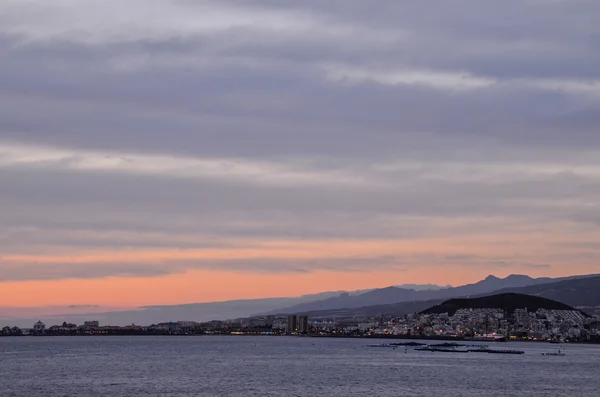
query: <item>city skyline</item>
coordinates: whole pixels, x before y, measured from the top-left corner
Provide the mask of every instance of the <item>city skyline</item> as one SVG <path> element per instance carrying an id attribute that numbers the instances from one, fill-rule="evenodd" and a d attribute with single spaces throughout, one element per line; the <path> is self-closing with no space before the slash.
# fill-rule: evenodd
<path id="1" fill-rule="evenodd" d="M 600 100 L 599 3 L 591 1 L 504 0 L 500 1 L 448 0 L 429 3 L 383 0 L 375 7 L 362 1 L 328 2 L 257 1 L 250 5 L 239 1 L 97 0 L 51 2 L 32 0 L 0 3 L 0 102 L 0 316 L 18 315 L 20 308 L 47 308 L 48 312 L 120 310 L 144 306 L 295 296 L 327 291 L 378 288 L 407 283 L 457 286 L 475 282 L 489 275 L 527 274 L 536 278 L 600 273 L 600 121 L 597 110 Z"/>

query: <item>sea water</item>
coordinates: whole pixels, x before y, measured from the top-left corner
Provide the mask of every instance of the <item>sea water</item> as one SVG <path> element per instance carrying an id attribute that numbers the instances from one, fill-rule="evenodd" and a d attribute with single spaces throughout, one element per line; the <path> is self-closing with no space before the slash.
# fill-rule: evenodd
<path id="1" fill-rule="evenodd" d="M 505 355 L 472 353 L 462 354 L 419 352 L 409 348 L 365 348 L 365 344 L 382 343 L 378 340 L 271 336 L 255 337 L 235 336 L 103 337 L 34 337 L 0 338 L 0 396 L 263 396 L 545 396 L 600 396 L 600 346 L 584 345 L 565 345 L 565 357 L 545 357 L 541 353 L 556 351 L 558 345 L 535 343 L 511 343 L 491 344 L 492 348 L 525 350 L 525 355 Z"/>

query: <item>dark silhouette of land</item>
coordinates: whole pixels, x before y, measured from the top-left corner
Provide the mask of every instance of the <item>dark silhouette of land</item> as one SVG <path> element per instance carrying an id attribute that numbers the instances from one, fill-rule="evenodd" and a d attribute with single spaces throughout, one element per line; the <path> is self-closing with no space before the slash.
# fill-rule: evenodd
<path id="1" fill-rule="evenodd" d="M 578 310 L 566 304 L 556 301 L 540 297 L 516 293 L 503 293 L 501 294 L 475 298 L 453 299 L 446 301 L 441 304 L 433 306 L 423 311 L 422 314 L 438 314 L 447 313 L 453 316 L 459 309 L 497 309 L 502 310 L 508 313 L 512 313 L 518 309 L 526 309 L 530 312 L 535 312 L 540 309 L 553 310 Z M 586 317 L 588 314 L 582 312 Z"/>
<path id="2" fill-rule="evenodd" d="M 595 306 L 600 305 L 600 276 L 596 275 L 576 276 L 555 279 L 549 278 L 534 278 L 524 275 L 511 275 L 505 278 L 490 276 L 476 283 L 457 287 L 438 290 L 426 290 L 416 291 L 411 289 L 392 287 L 377 289 L 359 295 L 344 294 L 317 301 L 307 302 L 261 314 L 278 315 L 292 313 L 319 313 L 323 314 L 329 311 L 350 311 L 355 308 L 364 313 L 361 309 L 371 307 L 388 312 L 384 305 L 395 305 L 399 303 L 413 303 L 408 305 L 413 307 L 404 310 L 400 304 L 394 308 L 400 314 L 405 314 L 417 306 L 419 311 L 432 305 L 451 298 L 473 297 L 508 292 L 537 295 L 556 300 L 575 306 Z M 423 306 L 422 302 L 430 302 Z"/>

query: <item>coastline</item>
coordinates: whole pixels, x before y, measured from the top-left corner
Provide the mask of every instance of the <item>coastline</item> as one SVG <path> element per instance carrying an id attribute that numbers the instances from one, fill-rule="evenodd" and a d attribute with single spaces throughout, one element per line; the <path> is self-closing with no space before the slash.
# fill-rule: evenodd
<path id="1" fill-rule="evenodd" d="M 470 338 L 458 338 L 447 336 L 418 336 L 396 335 L 329 335 L 307 334 L 272 334 L 250 333 L 241 334 L 227 333 L 179 333 L 121 332 L 116 332 L 112 333 L 90 333 L 56 334 L 20 335 L 0 335 L 0 339 L 7 338 L 21 338 L 25 337 L 42 338 L 67 337 L 104 337 L 119 336 L 142 337 L 160 336 L 179 337 L 212 337 L 217 336 L 240 337 L 273 337 L 318 338 L 354 339 L 377 340 L 386 340 L 391 341 L 395 340 L 416 341 L 468 342 L 502 344 L 510 342 L 522 343 L 527 342 L 541 344 L 571 344 L 594 345 L 600 344 L 600 340 L 596 341 L 585 341 L 567 340 L 558 342 L 543 340 L 522 339 L 500 340 L 493 340 Z"/>

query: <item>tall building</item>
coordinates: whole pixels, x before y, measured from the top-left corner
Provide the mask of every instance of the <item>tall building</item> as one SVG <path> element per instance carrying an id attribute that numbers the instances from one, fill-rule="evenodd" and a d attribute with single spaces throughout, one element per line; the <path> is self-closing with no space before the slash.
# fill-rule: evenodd
<path id="1" fill-rule="evenodd" d="M 290 315 L 289 317 L 288 315 L 287 329 L 287 333 L 293 333 L 297 332 L 298 326 L 298 319 L 296 315 Z"/>
<path id="2" fill-rule="evenodd" d="M 309 327 L 308 316 L 303 315 L 297 316 L 299 315 L 289 315 L 287 322 L 287 333 L 309 333 Z"/>
<path id="3" fill-rule="evenodd" d="M 303 333 L 308 333 L 309 331 L 309 329 L 308 316 L 299 316 L 297 317 L 298 327 L 298 332 Z"/>
<path id="4" fill-rule="evenodd" d="M 45 324 L 40 321 L 38 321 L 38 322 L 34 324 L 33 329 L 36 332 L 41 332 L 45 331 Z"/>

